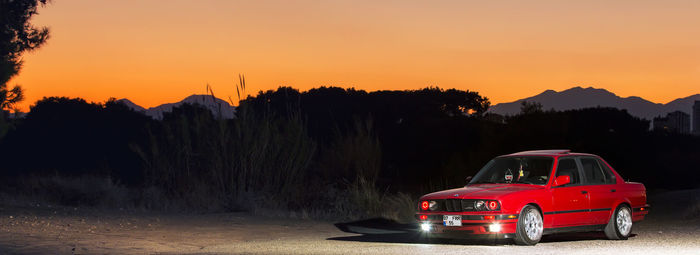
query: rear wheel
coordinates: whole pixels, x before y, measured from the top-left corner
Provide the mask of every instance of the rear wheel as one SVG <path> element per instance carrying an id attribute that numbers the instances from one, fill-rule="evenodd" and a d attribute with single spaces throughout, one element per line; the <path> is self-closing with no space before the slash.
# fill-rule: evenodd
<path id="1" fill-rule="evenodd" d="M 609 221 L 604 230 L 606 237 L 612 240 L 626 240 L 630 235 L 633 223 L 632 220 L 632 216 L 630 208 L 624 204 L 617 207 L 615 211 L 612 215 Z"/>
<path id="2" fill-rule="evenodd" d="M 538 209 L 531 205 L 526 205 L 521 211 L 518 219 L 515 236 L 514 240 L 516 244 L 521 245 L 533 245 L 537 244 L 540 240 L 542 236 L 543 232 L 543 219 L 541 214 Z"/>

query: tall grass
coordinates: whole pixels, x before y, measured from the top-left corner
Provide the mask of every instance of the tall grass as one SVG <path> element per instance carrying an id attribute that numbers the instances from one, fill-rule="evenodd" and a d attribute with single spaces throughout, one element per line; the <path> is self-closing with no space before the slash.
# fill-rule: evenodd
<path id="1" fill-rule="evenodd" d="M 132 146 L 144 162 L 146 184 L 143 204 L 154 209 L 187 208 L 198 210 L 216 210 L 281 211 L 292 212 L 303 217 L 342 218 L 388 217 L 408 221 L 412 218 L 415 203 L 408 194 L 390 194 L 378 188 L 376 182 L 381 166 L 382 151 L 370 116 L 365 120 L 357 118 L 353 127 L 344 133 L 337 129 L 335 140 L 318 151 L 318 145 L 308 134 L 306 123 L 299 107 L 290 105 L 284 113 L 272 111 L 269 106 L 251 105 L 239 96 L 245 93 L 245 80 L 240 76 L 240 82 L 236 88 L 240 100 L 235 119 L 230 120 L 218 118 L 206 109 L 195 106 L 185 105 L 164 116 L 162 122 L 149 126 L 150 136 L 148 144 Z"/>
<path id="2" fill-rule="evenodd" d="M 141 146 L 136 145 L 132 146 L 144 161 L 146 184 L 152 188 L 161 189 L 168 199 L 181 199 L 189 207 L 215 210 L 220 209 L 236 210 L 249 209 L 257 204 L 266 203 L 265 207 L 279 207 L 300 206 L 296 204 L 304 195 L 303 183 L 307 174 L 307 170 L 315 149 L 315 142 L 308 136 L 305 124 L 298 111 L 291 111 L 287 116 L 279 116 L 269 110 L 260 112 L 246 106 L 242 99 L 236 114 L 237 118 L 229 120 L 216 117 L 204 108 L 186 105 L 166 115 L 160 125 L 151 126 L 149 143 Z M 236 89 L 245 90 L 244 79 Z"/>
<path id="3" fill-rule="evenodd" d="M 374 183 L 381 168 L 382 151 L 380 143 L 377 137 L 374 133 L 374 126 L 372 117 L 368 115 L 367 119 L 355 118 L 352 129 L 343 134 L 340 129 L 336 129 L 334 141 L 321 152 L 318 167 L 322 169 L 327 179 L 339 178 L 348 181 L 354 181 L 359 178 Z"/>
<path id="4" fill-rule="evenodd" d="M 415 201 L 410 195 L 403 193 L 392 194 L 378 187 L 377 180 L 382 161 L 382 149 L 378 138 L 375 133 L 373 118 L 369 116 L 364 119 L 356 117 L 352 128 L 344 134 L 337 128 L 335 140 L 320 153 L 317 166 L 325 175 L 324 179 L 333 180 L 339 180 L 342 195 L 334 198 L 335 210 L 333 214 L 343 216 L 349 219 L 355 219 L 377 217 L 383 217 L 406 222 L 412 221 L 415 210 Z"/>

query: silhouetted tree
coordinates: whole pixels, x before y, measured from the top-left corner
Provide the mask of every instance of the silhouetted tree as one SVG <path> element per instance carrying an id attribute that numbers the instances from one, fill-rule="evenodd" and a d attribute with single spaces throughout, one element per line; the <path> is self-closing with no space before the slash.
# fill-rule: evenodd
<path id="1" fill-rule="evenodd" d="M 530 114 L 539 113 L 543 112 L 543 108 L 542 104 L 538 102 L 534 102 L 522 101 L 521 106 L 521 110 L 520 114 L 527 115 L 525 114 Z"/>
<path id="2" fill-rule="evenodd" d="M 0 143 L 0 154 L 7 155 L 8 160 L 0 171 L 19 173 L 42 172 L 54 172 L 69 175 L 92 174 L 109 174 L 126 183 L 135 183 L 141 176 L 139 157 L 131 151 L 130 144 L 141 142 L 146 138 L 144 127 L 152 120 L 148 117 L 112 100 L 104 104 L 90 103 L 78 98 L 50 97 L 38 101 L 24 119 L 18 122 L 16 130 L 10 132 Z"/>
<path id="3" fill-rule="evenodd" d="M 14 105 L 24 99 L 23 91 L 20 86 L 16 85 L 12 88 L 8 89 L 8 83 L 11 78 L 18 73 L 22 65 L 21 54 L 25 52 L 34 50 L 41 46 L 49 38 L 49 31 L 47 27 L 37 28 L 31 25 L 29 21 L 34 14 L 37 14 L 37 8 L 40 4 L 45 5 L 48 0 L 0 0 L 0 139 L 7 132 L 7 125 L 6 120 L 8 116 L 7 110 L 14 107 Z"/>

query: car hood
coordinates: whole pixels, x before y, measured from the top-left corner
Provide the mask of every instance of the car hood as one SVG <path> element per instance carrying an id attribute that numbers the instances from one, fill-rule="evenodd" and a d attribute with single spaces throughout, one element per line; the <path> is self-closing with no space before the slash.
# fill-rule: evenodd
<path id="1" fill-rule="evenodd" d="M 470 185 L 466 187 L 436 192 L 428 194 L 422 197 L 422 199 L 468 199 L 475 198 L 484 199 L 495 198 L 517 192 L 527 191 L 539 189 L 543 189 L 545 186 L 517 184 L 477 184 L 475 185 Z"/>

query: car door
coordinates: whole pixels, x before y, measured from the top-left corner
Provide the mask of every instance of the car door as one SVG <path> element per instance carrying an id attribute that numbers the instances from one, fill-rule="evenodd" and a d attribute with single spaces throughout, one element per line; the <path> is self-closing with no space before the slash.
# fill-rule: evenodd
<path id="1" fill-rule="evenodd" d="M 590 224 L 589 200 L 588 187 L 582 185 L 582 177 L 579 165 L 574 157 L 560 157 L 558 160 L 557 169 L 555 173 L 555 178 L 562 175 L 566 175 L 570 176 L 571 183 L 561 186 L 553 187 L 549 190 L 552 192 L 552 199 L 553 211 L 549 212 L 545 212 L 545 215 L 550 214 L 553 219 L 553 226 L 560 227 L 584 225 Z"/>
<path id="2" fill-rule="evenodd" d="M 579 161 L 583 174 L 584 185 L 589 194 L 591 224 L 606 224 L 610 218 L 616 198 L 615 179 L 613 174 L 607 168 L 603 167 L 598 159 L 593 157 L 580 157 Z"/>

